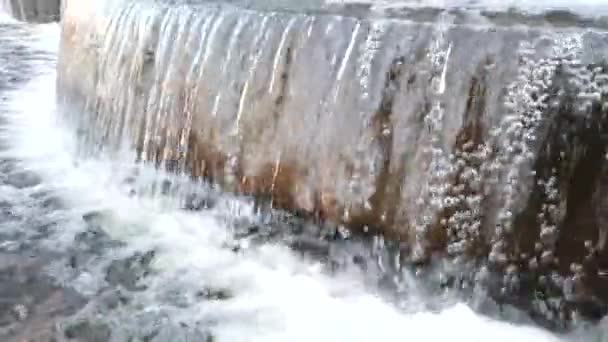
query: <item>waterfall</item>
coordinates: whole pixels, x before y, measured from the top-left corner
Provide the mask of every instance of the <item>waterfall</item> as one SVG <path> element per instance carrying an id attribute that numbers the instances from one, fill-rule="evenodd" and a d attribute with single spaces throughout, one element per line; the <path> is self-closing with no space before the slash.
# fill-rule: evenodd
<path id="1" fill-rule="evenodd" d="M 11 16 L 13 12 L 12 9 L 11 2 L 8 0 L 3 0 L 1 1 L 0 2 L 0 14 L 5 15 Z"/>
<path id="2" fill-rule="evenodd" d="M 287 11 L 210 2 L 110 1 L 104 3 L 72 0 L 65 6 L 57 97 L 67 119 L 81 135 L 83 153 L 110 153 L 123 148 L 135 150 L 139 161 L 221 185 L 223 189 L 269 201 L 275 208 L 292 209 L 364 232 L 374 231 L 403 242 L 400 259 L 423 264 L 437 254 L 457 261 L 486 260 L 488 268 L 504 273 L 497 288 L 502 297 L 540 285 L 548 294 L 566 294 L 568 306 L 597 300 L 607 302 L 606 292 L 599 290 L 608 284 L 602 270 L 608 265 L 602 209 L 605 185 L 608 101 L 607 36 L 593 19 L 541 16 L 520 17 L 494 13 L 470 23 L 448 10 L 430 21 L 412 20 L 389 13 L 362 16 L 355 10 Z"/>

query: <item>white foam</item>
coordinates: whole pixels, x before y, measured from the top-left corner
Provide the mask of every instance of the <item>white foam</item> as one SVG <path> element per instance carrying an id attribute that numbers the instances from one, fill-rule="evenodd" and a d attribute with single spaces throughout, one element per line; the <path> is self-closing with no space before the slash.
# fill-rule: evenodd
<path id="1" fill-rule="evenodd" d="M 0 0 L 0 23 L 11 22 L 15 21 L 12 17 L 12 9 L 11 9 L 9 0 Z"/>
<path id="2" fill-rule="evenodd" d="M 538 328 L 518 326 L 491 320 L 478 315 L 461 303 L 437 313 L 426 312 L 404 313 L 365 289 L 356 274 L 344 274 L 333 277 L 323 274 L 318 265 L 311 261 L 306 261 L 291 253 L 285 246 L 272 244 L 249 249 L 237 254 L 223 247 L 231 242 L 230 227 L 218 220 L 214 214 L 189 213 L 178 210 L 173 203 L 150 198 L 133 198 L 126 195 L 120 180 L 128 174 L 131 155 L 126 154 L 122 160 L 75 160 L 76 146 L 71 133 L 57 124 L 54 102 L 55 75 L 52 65 L 40 65 L 40 76 L 10 96 L 9 134 L 14 144 L 8 155 L 24 160 L 28 168 L 40 173 L 48 184 L 67 199 L 75 219 L 89 209 L 107 209 L 113 214 L 109 232 L 116 238 L 125 241 L 132 249 L 145 250 L 153 247 L 158 251 L 155 267 L 161 272 L 143 295 L 144 306 L 141 310 L 170 309 L 174 320 L 215 322 L 214 333 L 217 341 L 284 341 L 288 342 L 307 341 L 455 341 L 469 342 L 480 341 L 529 342 L 558 341 L 557 337 Z M 229 289 L 233 297 L 223 301 L 195 303 L 186 308 L 162 308 L 163 304 L 155 300 L 155 294 L 175 283 L 196 286 L 204 285 Z M 48 34 L 37 46 L 53 51 L 57 45 L 57 31 Z M 65 235 L 58 238 L 58 246 L 69 243 L 70 238 L 80 227 L 76 224 L 65 228 Z M 243 215 L 251 215 L 251 208 L 245 203 L 235 203 L 232 209 Z"/>

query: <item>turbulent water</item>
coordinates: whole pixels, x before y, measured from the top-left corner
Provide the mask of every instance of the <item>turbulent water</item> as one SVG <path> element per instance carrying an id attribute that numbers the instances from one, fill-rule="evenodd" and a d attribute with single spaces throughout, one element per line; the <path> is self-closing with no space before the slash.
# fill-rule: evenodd
<path id="1" fill-rule="evenodd" d="M 535 326 L 513 308 L 499 307 L 479 292 L 467 297 L 448 291 L 428 292 L 426 284 L 441 276 L 404 270 L 396 286 L 384 287 L 389 261 L 381 240 L 363 241 L 333 238 L 336 233 L 278 212 L 271 217 L 257 212 L 252 202 L 220 193 L 208 186 L 133 163 L 135 151 L 127 150 L 111 157 L 83 155 L 69 128 L 58 118 L 55 109 L 55 64 L 59 35 L 57 25 L 26 25 L 2 20 L 0 26 L 0 341 L 35 341 L 68 340 L 91 341 L 429 341 L 604 341 L 599 328 L 581 329 L 573 336 L 559 336 Z M 476 313 L 472 308 L 482 307 L 487 316 Z"/>

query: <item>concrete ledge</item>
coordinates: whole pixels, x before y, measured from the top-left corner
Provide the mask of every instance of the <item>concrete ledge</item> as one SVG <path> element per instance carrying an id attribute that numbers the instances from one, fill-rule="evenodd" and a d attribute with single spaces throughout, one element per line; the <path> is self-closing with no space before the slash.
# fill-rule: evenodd
<path id="1" fill-rule="evenodd" d="M 608 71 L 606 67 L 607 34 L 574 26 L 552 27 L 466 23 L 447 16 L 437 23 L 388 18 L 348 16 L 337 13 L 312 13 L 250 9 L 217 3 L 170 5 L 161 2 L 68 0 L 64 14 L 58 85 L 60 105 L 78 130 L 85 133 L 85 145 L 110 151 L 127 142 L 143 161 L 217 183 L 228 191 L 251 195 L 280 207 L 367 231 L 372 229 L 404 242 L 403 259 L 423 263 L 433 254 L 486 260 L 499 271 L 517 269 L 531 275 L 529 287 L 557 271 L 560 292 L 566 282 L 586 279 L 571 302 L 597 298 L 608 301 L 607 280 L 599 271 L 608 266 L 605 199 L 608 195 L 608 164 L 604 156 L 608 149 Z"/>

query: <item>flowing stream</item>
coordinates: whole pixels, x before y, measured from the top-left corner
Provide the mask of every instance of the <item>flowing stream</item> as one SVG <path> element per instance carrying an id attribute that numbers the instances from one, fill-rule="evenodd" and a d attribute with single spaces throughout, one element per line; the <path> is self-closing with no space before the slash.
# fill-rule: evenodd
<path id="1" fill-rule="evenodd" d="M 496 304 L 482 292 L 474 291 L 466 295 L 453 290 L 428 291 L 428 283 L 441 281 L 441 272 L 421 274 L 418 270 L 403 271 L 396 285 L 385 278 L 395 276 L 387 270 L 391 255 L 381 239 L 318 239 L 331 228 L 318 226 L 280 212 L 271 215 L 260 213 L 252 202 L 178 175 L 166 174 L 150 166 L 135 163 L 137 152 L 125 147 L 117 154 L 85 154 L 72 130 L 57 114 L 55 88 L 59 28 L 57 24 L 26 24 L 13 21 L 0 14 L 0 341 L 197 341 L 285 341 L 440 341 L 444 342 L 501 341 L 507 342 L 606 341 L 601 328 L 583 325 L 568 335 L 555 334 L 538 326 L 516 309 Z"/>

